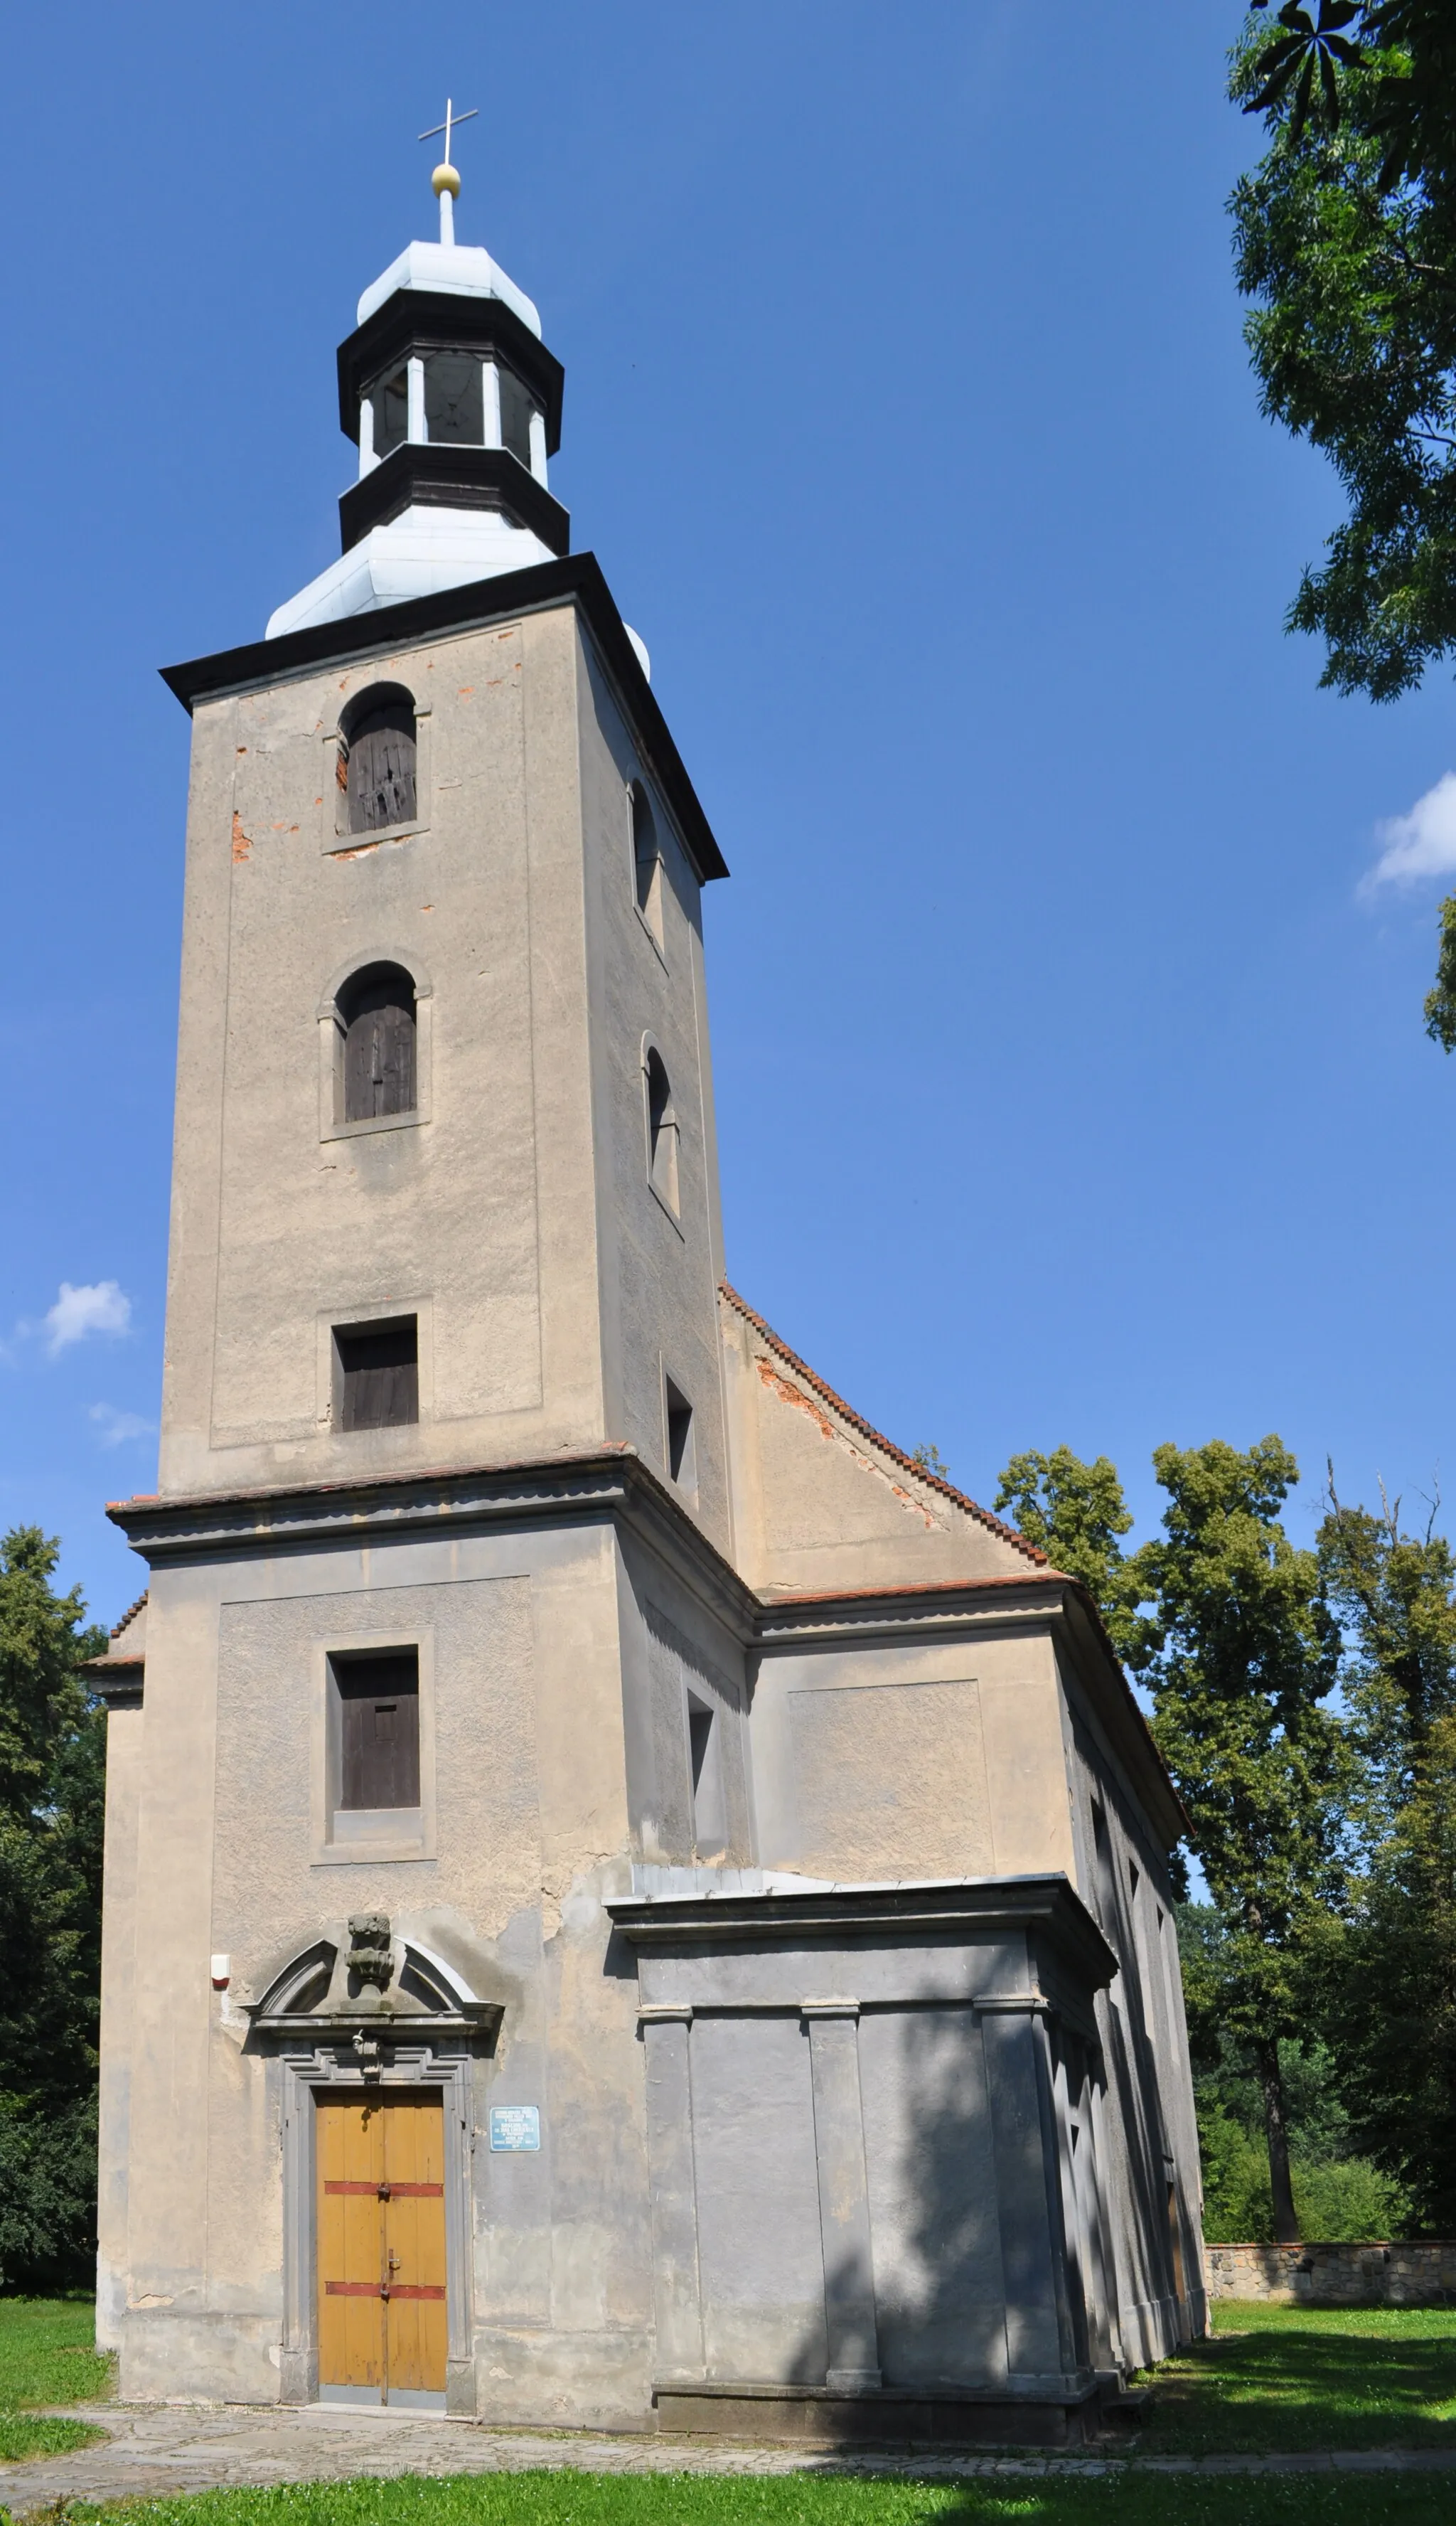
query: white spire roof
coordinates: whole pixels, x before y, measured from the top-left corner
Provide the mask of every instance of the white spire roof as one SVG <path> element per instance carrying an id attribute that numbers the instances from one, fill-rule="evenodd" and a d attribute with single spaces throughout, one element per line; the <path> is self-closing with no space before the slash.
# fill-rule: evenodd
<path id="1" fill-rule="evenodd" d="M 360 326 L 398 289 L 429 290 L 474 297 L 493 297 L 508 305 L 539 339 L 542 326 L 534 303 L 505 274 L 484 248 L 420 241 L 415 241 L 364 291 L 358 303 L 357 322 Z"/>

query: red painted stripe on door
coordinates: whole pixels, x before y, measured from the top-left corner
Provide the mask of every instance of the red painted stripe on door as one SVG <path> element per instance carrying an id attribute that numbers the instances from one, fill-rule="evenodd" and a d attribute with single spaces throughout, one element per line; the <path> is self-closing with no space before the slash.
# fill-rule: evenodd
<path id="1" fill-rule="evenodd" d="M 446 2297 L 444 2286 L 385 2284 L 330 2281 L 326 2282 L 326 2296 L 367 2296 L 376 2298 L 440 2300 Z"/>
<path id="2" fill-rule="evenodd" d="M 439 2183 L 377 2182 L 326 2179 L 324 2189 L 326 2195 L 366 2196 L 382 2199 L 410 2198 L 442 2198 L 444 2187 Z"/>

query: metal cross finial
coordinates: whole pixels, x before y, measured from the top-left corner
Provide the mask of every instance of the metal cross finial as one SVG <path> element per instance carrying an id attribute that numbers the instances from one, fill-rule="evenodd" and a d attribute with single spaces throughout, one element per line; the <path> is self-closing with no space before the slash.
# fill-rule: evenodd
<path id="1" fill-rule="evenodd" d="M 448 166 L 451 162 L 451 144 L 452 128 L 468 120 L 477 118 L 478 110 L 474 108 L 456 117 L 453 111 L 453 101 L 447 98 L 446 116 L 443 123 L 417 136 L 420 141 L 443 133 L 445 143 L 442 163 Z"/>
<path id="2" fill-rule="evenodd" d="M 433 172 L 431 183 L 439 204 L 441 245 L 451 247 L 454 243 L 453 203 L 461 188 L 459 177 L 451 162 L 450 154 L 452 129 L 467 120 L 475 119 L 478 110 L 473 109 L 458 116 L 454 114 L 453 101 L 448 99 L 444 123 L 417 136 L 421 140 L 443 133 L 445 144 L 443 161 Z"/>

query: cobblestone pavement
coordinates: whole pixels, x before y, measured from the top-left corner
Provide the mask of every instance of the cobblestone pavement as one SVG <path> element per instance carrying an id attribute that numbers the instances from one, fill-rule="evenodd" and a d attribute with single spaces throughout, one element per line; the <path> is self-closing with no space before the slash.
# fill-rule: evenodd
<path id="1" fill-rule="evenodd" d="M 718 2441 L 499 2430 L 442 2418 L 342 2409 L 178 2404 L 129 2406 L 106 2403 L 67 2407 L 68 2415 L 105 2428 L 108 2440 L 68 2455 L 0 2467 L 0 2503 L 19 2519 L 68 2498 L 97 2501 L 209 2489 L 406 2474 L 485 2474 L 571 2466 L 592 2471 L 781 2474 L 795 2472 L 904 2473 L 934 2479 L 1116 2475 L 1130 2468 L 1126 2456 L 918 2452 L 833 2454 Z M 1133 2458 L 1139 2471 L 1213 2474 L 1456 2470 L 1456 2450 L 1380 2451 Z"/>

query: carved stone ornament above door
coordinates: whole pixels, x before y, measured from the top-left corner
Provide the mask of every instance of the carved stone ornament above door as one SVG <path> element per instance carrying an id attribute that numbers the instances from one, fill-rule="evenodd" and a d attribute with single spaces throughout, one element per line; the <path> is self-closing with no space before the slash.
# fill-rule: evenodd
<path id="1" fill-rule="evenodd" d="M 253 2036 L 312 2040 L 367 2028 L 377 2035 L 393 2030 L 404 2040 L 467 2034 L 492 2044 L 504 2015 L 503 2001 L 478 1995 L 457 1968 L 407 1935 L 392 1935 L 387 1915 L 357 1915 L 300 1948 L 270 1979 L 261 1998 L 241 2002 Z"/>

